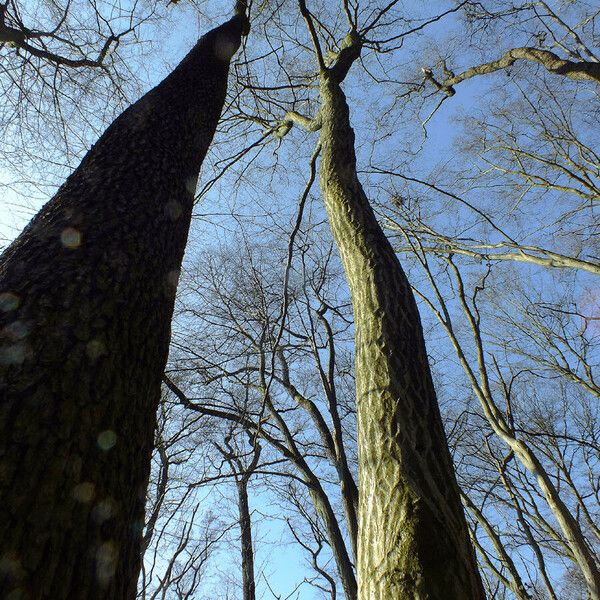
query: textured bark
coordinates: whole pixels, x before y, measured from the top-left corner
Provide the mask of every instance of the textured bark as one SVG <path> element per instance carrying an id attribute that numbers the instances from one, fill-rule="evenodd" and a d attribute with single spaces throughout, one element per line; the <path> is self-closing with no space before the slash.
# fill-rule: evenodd
<path id="1" fill-rule="evenodd" d="M 411 289 L 392 247 L 379 226 L 357 176 L 353 131 L 350 125 L 348 107 L 340 84 L 357 52 L 351 46 L 343 50 L 334 68 L 321 73 L 320 114 L 322 155 L 320 182 L 333 234 L 341 255 L 352 296 L 356 335 L 356 376 L 359 446 L 359 482 L 358 596 L 360 600 L 420 599 L 439 600 L 479 600 L 485 597 L 469 536 L 428 364 L 420 319 Z"/>
<path id="2" fill-rule="evenodd" d="M 204 36 L 171 75 L 116 119 L 53 198 L 2 256 L 0 268 L 0 507 L 0 597 L 42 599 L 134 598 L 139 568 L 145 497 L 161 379 L 167 356 L 174 297 L 189 226 L 197 177 L 223 106 L 230 58 L 239 45 L 245 19 L 238 16 Z"/>

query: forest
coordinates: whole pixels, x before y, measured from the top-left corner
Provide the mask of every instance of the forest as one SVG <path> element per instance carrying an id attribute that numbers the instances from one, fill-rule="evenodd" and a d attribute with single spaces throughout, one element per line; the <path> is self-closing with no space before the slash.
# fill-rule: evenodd
<path id="1" fill-rule="evenodd" d="M 432 0 L 0 0 L 0 599 L 13 600 L 205 600 L 600 600 L 600 279 L 600 30 L 600 5 L 594 0 Z"/>

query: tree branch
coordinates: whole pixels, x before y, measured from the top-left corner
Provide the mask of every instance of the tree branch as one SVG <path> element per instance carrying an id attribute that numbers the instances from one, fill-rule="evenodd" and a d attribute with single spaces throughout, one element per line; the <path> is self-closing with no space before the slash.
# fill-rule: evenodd
<path id="1" fill-rule="evenodd" d="M 507 51 L 500 59 L 472 67 L 457 75 L 449 77 L 440 82 L 433 76 L 433 72 L 427 68 L 423 70 L 426 78 L 436 87 L 448 95 L 453 95 L 455 91 L 453 86 L 476 76 L 488 74 L 511 67 L 518 60 L 525 60 L 538 63 L 551 73 L 564 76 L 577 81 L 594 81 L 600 84 L 600 63 L 589 61 L 574 61 L 563 59 L 553 52 L 529 47 L 519 47 Z"/>

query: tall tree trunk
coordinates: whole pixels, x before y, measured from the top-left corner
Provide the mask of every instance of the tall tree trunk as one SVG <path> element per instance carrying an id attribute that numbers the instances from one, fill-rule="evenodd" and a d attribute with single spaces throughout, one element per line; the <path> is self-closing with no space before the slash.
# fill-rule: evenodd
<path id="1" fill-rule="evenodd" d="M 354 137 L 349 118 L 349 109 L 340 84 L 360 49 L 356 40 L 342 50 L 334 67 L 322 72 L 320 90 L 321 160 L 320 183 L 334 237 L 340 252 L 351 291 L 354 310 L 356 347 L 356 377 L 359 447 L 359 481 L 358 596 L 360 600 L 418 599 L 439 600 L 479 600 L 485 597 L 469 536 L 430 372 L 419 315 L 409 283 L 389 242 L 380 228 L 357 176 Z"/>
<path id="2" fill-rule="evenodd" d="M 0 268 L 0 507 L 0 597 L 47 599 L 135 598 L 145 497 L 161 379 L 167 356 L 175 292 L 190 221 L 196 181 L 223 106 L 230 58 L 239 46 L 246 24 L 245 18 L 239 15 L 208 33 L 166 79 L 117 118 L 60 189 L 2 256 Z"/>
<path id="3" fill-rule="evenodd" d="M 254 554 L 252 542 L 252 531 L 251 516 L 249 508 L 248 495 L 248 477 L 245 472 L 236 481 L 236 485 L 238 496 L 239 520 L 241 535 L 242 580 L 243 594 L 243 600 L 255 600 L 256 596 L 254 572 Z"/>

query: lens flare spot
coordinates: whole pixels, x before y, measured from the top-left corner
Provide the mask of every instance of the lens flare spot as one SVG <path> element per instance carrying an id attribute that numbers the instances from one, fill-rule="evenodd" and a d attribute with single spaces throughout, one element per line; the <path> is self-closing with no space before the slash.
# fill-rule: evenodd
<path id="1" fill-rule="evenodd" d="M 118 553 L 116 546 L 113 542 L 109 541 L 99 546 L 96 553 L 96 573 L 99 584 L 104 587 L 109 584 L 115 573 Z"/>
<path id="2" fill-rule="evenodd" d="M 183 210 L 181 204 L 174 200 L 170 200 L 165 206 L 165 213 L 170 219 L 174 221 L 178 219 L 182 214 Z"/>
<path id="3" fill-rule="evenodd" d="M 190 195 L 194 196 L 196 191 L 197 182 L 198 178 L 193 176 L 186 179 L 185 184 L 186 189 Z"/>
<path id="4" fill-rule="evenodd" d="M 227 38 L 220 38 L 215 43 L 215 54 L 217 58 L 223 61 L 229 61 L 235 52 L 236 50 L 236 46 L 233 41 Z"/>
<path id="5" fill-rule="evenodd" d="M 589 291 L 579 299 L 577 303 L 580 315 L 581 330 L 584 335 L 593 336 L 600 330 L 600 288 L 596 288 Z"/>
<path id="6" fill-rule="evenodd" d="M 73 497 L 77 502 L 84 503 L 88 503 L 92 501 L 94 497 L 95 493 L 95 487 L 94 483 L 90 482 L 83 482 L 74 487 L 72 492 Z"/>
<path id="7" fill-rule="evenodd" d="M 0 576 L 6 576 L 17 579 L 24 575 L 24 571 L 21 563 L 17 555 L 13 552 L 8 552 L 0 556 Z"/>
<path id="8" fill-rule="evenodd" d="M 15 294 L 11 292 L 4 292 L 0 294 L 0 310 L 4 312 L 8 312 L 16 309 L 20 304 L 20 298 Z"/>
<path id="9" fill-rule="evenodd" d="M 100 449 L 104 451 L 107 451 L 113 448 L 116 444 L 117 440 L 117 436 L 115 432 L 111 430 L 107 430 L 100 433 L 97 439 L 97 443 Z"/>
<path id="10" fill-rule="evenodd" d="M 86 347 L 86 351 L 88 355 L 91 359 L 95 359 L 105 354 L 105 346 L 102 341 L 95 339 L 88 341 Z"/>
<path id="11" fill-rule="evenodd" d="M 136 536 L 141 535 L 144 529 L 145 524 L 143 520 L 141 519 L 137 519 L 139 520 L 134 520 L 131 525 L 131 530 Z"/>
<path id="12" fill-rule="evenodd" d="M 60 236 L 62 245 L 66 248 L 70 249 L 74 249 L 78 248 L 81 244 L 81 233 L 77 230 L 71 227 L 67 227 L 62 231 Z"/>
<path id="13" fill-rule="evenodd" d="M 178 283 L 180 274 L 180 270 L 172 270 L 167 274 L 166 278 L 169 285 L 175 288 L 177 288 Z"/>
<path id="14" fill-rule="evenodd" d="M 4 347 L 0 347 L 0 364 L 9 365 L 16 365 L 24 362 L 26 355 L 26 346 L 21 341 Z"/>
<path id="15" fill-rule="evenodd" d="M 107 520 L 112 516 L 113 512 L 112 501 L 109 499 L 104 499 L 95 505 L 92 511 L 92 516 L 96 522 L 101 523 Z"/>
<path id="16" fill-rule="evenodd" d="M 28 335 L 30 331 L 30 326 L 22 321 L 16 320 L 11 323 L 5 327 L 3 331 L 3 335 L 10 339 L 15 341 L 24 339 Z"/>

